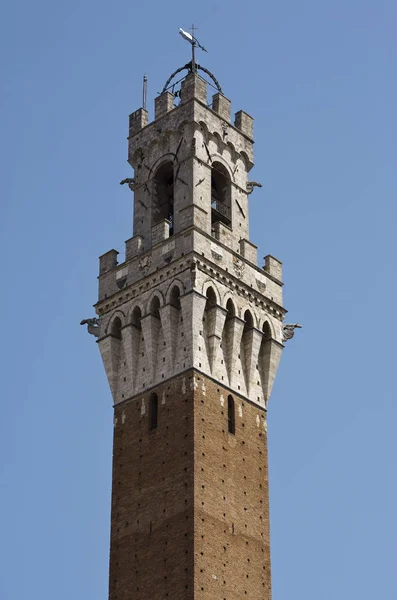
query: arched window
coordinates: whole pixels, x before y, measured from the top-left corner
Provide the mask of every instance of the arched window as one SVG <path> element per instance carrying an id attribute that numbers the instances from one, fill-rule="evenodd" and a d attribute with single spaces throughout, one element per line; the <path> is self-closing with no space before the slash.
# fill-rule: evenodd
<path id="1" fill-rule="evenodd" d="M 228 432 L 231 434 L 235 435 L 235 405 L 233 397 L 230 394 L 228 397 Z"/>
<path id="2" fill-rule="evenodd" d="M 122 325 L 119 317 L 116 317 L 113 322 L 112 324 L 111 331 L 111 335 L 116 338 L 120 340 L 121 340 L 122 337 L 121 330 Z"/>
<path id="3" fill-rule="evenodd" d="M 213 227 L 215 223 L 220 221 L 229 226 L 231 226 L 231 184 L 229 175 L 225 167 L 219 162 L 216 161 L 212 163 L 211 178 L 211 224 Z"/>
<path id="4" fill-rule="evenodd" d="M 157 394 L 153 393 L 150 397 L 149 402 L 149 426 L 150 430 L 153 430 L 157 428 L 158 424 L 158 398 Z"/>
<path id="5" fill-rule="evenodd" d="M 170 237 L 173 233 L 174 203 L 174 169 L 172 161 L 167 161 L 159 167 L 154 178 L 154 194 L 152 208 L 152 226 L 167 218 L 170 223 Z"/>

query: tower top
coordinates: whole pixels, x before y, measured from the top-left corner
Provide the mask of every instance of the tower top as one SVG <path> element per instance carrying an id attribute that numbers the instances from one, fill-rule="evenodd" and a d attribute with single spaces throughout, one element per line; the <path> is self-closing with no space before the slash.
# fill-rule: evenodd
<path id="1" fill-rule="evenodd" d="M 196 47 L 207 53 L 207 50 L 200 43 L 194 34 L 197 29 L 193 23 L 191 28 L 192 34 L 191 34 L 180 28 L 178 33 L 191 45 L 192 57 L 191 61 L 173 72 L 164 85 L 161 93 L 164 93 L 170 90 L 174 95 L 174 89 L 176 85 L 182 81 L 188 74 L 193 73 L 197 74 L 199 70 L 207 74 L 211 78 L 214 85 L 218 92 L 222 93 L 222 89 L 214 75 L 209 70 L 197 63 L 195 56 Z M 177 74 L 185 70 L 189 72 L 181 79 L 176 82 L 171 83 Z"/>
<path id="2" fill-rule="evenodd" d="M 137 396 L 189 370 L 195 370 L 262 408 L 267 406 L 283 345 L 282 321 L 285 313 L 282 300 L 282 270 L 280 261 L 268 255 L 263 267 L 258 265 L 257 248 L 249 238 L 249 196 L 259 184 L 248 179 L 253 165 L 253 118 L 240 109 L 231 120 L 231 101 L 223 95 L 216 77 L 195 61 L 194 48 L 203 48 L 195 36 L 182 30 L 181 34 L 193 47 L 192 61 L 174 72 L 155 101 L 154 121 L 149 122 L 147 108 L 137 109 L 129 116 L 128 161 L 135 174 L 123 180 L 134 193 L 133 236 L 126 241 L 124 260 L 117 262 L 117 250 L 111 250 L 100 257 L 99 296 L 96 306 L 98 321 L 95 329 L 115 403 Z M 211 103 L 207 97 L 208 86 L 215 88 Z M 184 70 L 188 73 L 178 80 L 175 76 Z M 200 75 L 198 70 L 208 75 L 212 82 Z"/>
<path id="3" fill-rule="evenodd" d="M 195 48 L 197 47 L 206 52 L 207 51 L 200 43 L 194 35 L 197 28 L 192 23 L 192 29 L 191 27 L 192 35 L 180 28 L 179 31 L 180 35 L 191 44 L 192 52 L 192 56 L 191 67 L 193 73 L 195 70 Z"/>

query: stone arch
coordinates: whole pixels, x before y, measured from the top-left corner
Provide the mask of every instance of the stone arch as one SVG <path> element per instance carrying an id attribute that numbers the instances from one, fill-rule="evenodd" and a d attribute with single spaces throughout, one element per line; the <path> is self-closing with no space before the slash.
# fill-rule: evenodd
<path id="1" fill-rule="evenodd" d="M 266 339 L 275 339 L 275 331 L 274 326 L 270 318 L 266 317 L 261 324 L 261 331 L 265 334 L 269 334 L 269 336 L 266 336 Z"/>
<path id="2" fill-rule="evenodd" d="M 222 298 L 222 302 L 221 304 L 223 308 L 226 308 L 227 304 L 228 301 L 231 300 L 234 306 L 236 316 L 238 316 L 238 307 L 236 295 L 231 292 L 228 289 L 224 294 Z"/>
<path id="3" fill-rule="evenodd" d="M 158 295 L 154 295 L 152 299 L 149 308 L 149 313 L 156 318 L 160 320 L 160 312 L 161 304 Z"/>
<path id="4" fill-rule="evenodd" d="M 155 297 L 157 297 L 159 302 L 159 307 L 161 307 L 165 304 L 164 297 L 163 293 L 159 290 L 155 290 L 150 296 L 146 304 L 146 313 L 144 316 L 151 313 L 151 311 L 152 303 Z"/>
<path id="5" fill-rule="evenodd" d="M 250 329 L 254 327 L 255 327 L 255 321 L 254 314 L 250 308 L 248 308 L 242 313 L 244 322 L 246 327 Z"/>
<path id="6" fill-rule="evenodd" d="M 191 122 L 189 120 L 185 119 L 178 125 L 177 132 L 179 133 L 183 133 L 183 131 L 186 126 L 191 124 Z"/>
<path id="7" fill-rule="evenodd" d="M 109 321 L 106 328 L 106 335 L 110 335 L 115 319 L 117 318 L 120 320 L 121 324 L 121 328 L 123 328 L 126 324 L 126 317 L 123 311 L 122 310 L 118 310 L 114 312 Z"/>
<path id="8" fill-rule="evenodd" d="M 168 161 L 162 157 L 161 163 L 156 169 L 153 176 L 152 197 L 152 227 L 165 219 L 169 222 L 169 235 L 173 235 L 174 207 L 174 158 L 170 159 L 168 154 Z"/>
<path id="9" fill-rule="evenodd" d="M 253 311 L 249 308 L 243 310 L 241 315 L 244 323 L 240 344 L 240 351 L 241 363 L 246 387 L 247 393 L 249 393 L 252 375 L 254 355 L 254 344 L 255 322 Z"/>
<path id="10" fill-rule="evenodd" d="M 253 326 L 258 329 L 260 329 L 261 325 L 255 312 L 252 307 L 252 306 L 245 304 L 241 307 L 240 314 L 240 318 L 242 318 L 245 322 L 245 313 L 248 311 L 251 315 L 253 319 Z"/>
<path id="11" fill-rule="evenodd" d="M 212 134 L 217 148 L 217 152 L 220 156 L 221 155 L 223 154 L 223 150 L 224 144 L 221 135 L 219 134 L 220 133 L 216 131 Z"/>
<path id="12" fill-rule="evenodd" d="M 175 162 L 176 157 L 174 152 L 168 152 L 166 153 L 161 155 L 153 164 L 150 168 L 149 176 L 148 179 L 152 178 L 157 170 L 161 167 L 163 163 L 170 162 Z"/>
<path id="13" fill-rule="evenodd" d="M 242 151 L 239 153 L 244 164 L 246 169 L 247 173 L 251 170 L 252 166 L 252 162 L 250 160 L 248 154 L 244 151 Z"/>
<path id="14" fill-rule="evenodd" d="M 222 222 L 230 227 L 232 223 L 232 212 L 231 207 L 232 197 L 231 186 L 232 180 L 229 169 L 220 160 L 214 160 L 211 165 L 211 228 L 213 228 L 217 222 Z"/>
<path id="15" fill-rule="evenodd" d="M 208 279 L 203 283 L 202 290 L 202 294 L 207 297 L 207 292 L 208 288 L 212 287 L 214 290 L 216 296 L 217 302 L 217 304 L 221 305 L 221 298 L 220 293 L 216 285 L 212 279 Z"/>
<path id="16" fill-rule="evenodd" d="M 135 304 L 129 309 L 127 320 L 128 324 L 133 324 L 133 314 L 136 309 L 139 309 L 140 312 L 142 317 L 144 316 L 144 309 L 143 304 L 139 302 L 135 302 Z"/>
<path id="17" fill-rule="evenodd" d="M 212 285 L 209 285 L 206 290 L 206 294 L 207 300 L 205 310 L 208 310 L 218 304 L 218 297 Z"/>
<path id="18" fill-rule="evenodd" d="M 170 297 L 170 304 L 175 308 L 178 310 L 181 310 L 180 295 L 180 288 L 176 285 L 174 285 L 171 290 Z"/>
<path id="19" fill-rule="evenodd" d="M 175 286 L 179 288 L 179 292 L 180 296 L 184 294 L 185 291 L 185 287 L 182 282 L 178 279 L 174 279 L 169 286 L 166 292 L 165 297 L 165 303 L 169 305 L 170 302 L 172 291 Z"/>
<path id="20" fill-rule="evenodd" d="M 236 162 L 238 156 L 238 152 L 237 152 L 235 147 L 233 143 L 229 141 L 228 141 L 226 145 L 230 150 L 231 155 L 234 163 L 235 162 Z"/>
<path id="21" fill-rule="evenodd" d="M 225 158 L 221 155 L 216 153 L 212 153 L 211 155 L 212 163 L 217 162 L 221 164 L 227 172 L 231 182 L 234 182 L 235 178 L 232 170 L 228 161 L 224 159 Z"/>
<path id="22" fill-rule="evenodd" d="M 235 301 L 229 292 L 227 299 L 224 297 L 224 308 L 227 310 L 223 328 L 221 341 L 224 360 L 226 367 L 227 374 L 229 379 L 229 384 L 232 384 L 233 372 L 238 352 L 238 343 L 237 339 L 238 335 L 236 327 L 237 306 Z"/>
<path id="23" fill-rule="evenodd" d="M 131 316 L 130 320 L 131 324 L 139 330 L 141 330 L 142 326 L 141 323 L 142 315 L 142 311 L 139 305 L 136 305 L 131 312 Z"/>
<path id="24" fill-rule="evenodd" d="M 199 121 L 199 127 L 205 141 L 207 143 L 209 142 L 209 138 L 210 134 L 207 124 L 203 121 Z"/>
<path id="25" fill-rule="evenodd" d="M 235 303 L 232 298 L 230 296 L 226 302 L 225 307 L 227 311 L 226 319 L 231 318 L 237 316 L 237 308 Z"/>
<path id="26" fill-rule="evenodd" d="M 120 340 L 122 339 L 122 324 L 121 319 L 117 316 L 113 319 L 112 324 L 110 330 L 110 335 Z"/>

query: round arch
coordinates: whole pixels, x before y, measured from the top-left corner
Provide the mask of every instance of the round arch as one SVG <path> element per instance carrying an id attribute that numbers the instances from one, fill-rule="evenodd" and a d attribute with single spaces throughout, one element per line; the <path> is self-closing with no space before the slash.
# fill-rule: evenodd
<path id="1" fill-rule="evenodd" d="M 108 322 L 106 328 L 106 335 L 109 335 L 113 327 L 115 319 L 117 318 L 120 320 L 121 324 L 121 328 L 123 328 L 126 324 L 126 316 L 124 312 L 122 310 L 118 309 L 111 316 L 111 317 Z"/>
<path id="2" fill-rule="evenodd" d="M 164 306 L 165 302 L 163 293 L 159 290 L 155 290 L 150 296 L 146 304 L 146 312 L 144 316 L 150 314 L 152 302 L 156 296 L 158 298 L 160 307 Z"/>
<path id="3" fill-rule="evenodd" d="M 214 290 L 216 297 L 218 306 L 219 305 L 221 305 L 221 297 L 218 289 L 216 285 L 213 280 L 209 279 L 208 279 L 203 283 L 202 290 L 202 294 L 207 297 L 207 292 L 208 288 L 212 287 Z"/>
<path id="4" fill-rule="evenodd" d="M 174 279 L 170 284 L 167 289 L 165 296 L 165 303 L 169 305 L 170 302 L 172 291 L 175 286 L 179 288 L 179 293 L 181 297 L 185 292 L 185 288 L 182 282 L 178 279 Z"/>

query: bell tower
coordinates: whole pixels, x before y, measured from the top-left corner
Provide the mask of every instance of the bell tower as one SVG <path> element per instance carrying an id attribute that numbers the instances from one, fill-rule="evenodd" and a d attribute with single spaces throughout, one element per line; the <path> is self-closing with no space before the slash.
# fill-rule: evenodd
<path id="1" fill-rule="evenodd" d="M 231 122 L 230 103 L 212 73 L 192 62 L 172 75 L 155 101 L 155 121 L 148 123 L 148 112 L 142 107 L 129 116 L 128 159 L 135 175 L 126 181 L 134 194 L 133 237 L 126 241 L 125 261 L 119 263 L 115 249 L 100 257 L 98 318 L 89 320 L 89 329 L 97 338 L 114 403 L 114 433 L 109 600 L 260 600 L 271 599 L 266 411 L 283 346 L 282 263 L 269 254 L 262 268 L 257 265 L 257 248 L 249 239 L 249 195 L 256 184 L 248 181 L 253 162 L 253 119 L 241 109 Z M 177 93 L 171 81 L 182 70 L 188 70 Z M 217 90 L 208 104 L 208 83 Z"/>

